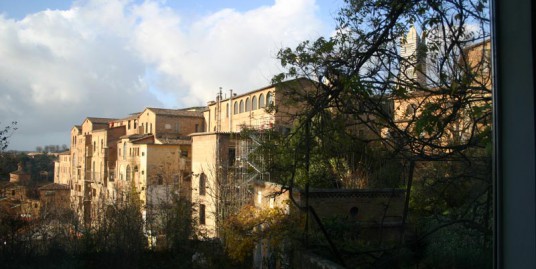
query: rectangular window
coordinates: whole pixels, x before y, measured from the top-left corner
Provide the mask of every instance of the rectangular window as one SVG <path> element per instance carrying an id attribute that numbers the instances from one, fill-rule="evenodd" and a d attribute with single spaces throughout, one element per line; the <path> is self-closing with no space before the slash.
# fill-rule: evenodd
<path id="1" fill-rule="evenodd" d="M 199 224 L 204 225 L 206 222 L 205 210 L 205 206 L 204 204 L 200 204 L 199 211 Z"/>
<path id="2" fill-rule="evenodd" d="M 236 156 L 236 152 L 235 148 L 229 148 L 228 151 L 228 165 L 231 167 L 233 167 L 235 163 Z"/>
<path id="3" fill-rule="evenodd" d="M 203 172 L 200 176 L 199 181 L 199 195 L 204 196 L 206 193 L 206 176 Z"/>

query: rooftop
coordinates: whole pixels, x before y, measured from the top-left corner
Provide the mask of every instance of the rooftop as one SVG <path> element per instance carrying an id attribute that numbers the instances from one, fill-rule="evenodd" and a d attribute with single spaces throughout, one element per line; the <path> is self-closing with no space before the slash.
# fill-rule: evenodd
<path id="1" fill-rule="evenodd" d="M 202 113 L 199 111 L 195 111 L 197 110 L 192 111 L 180 109 L 171 109 L 155 108 L 147 107 L 146 109 L 153 111 L 156 115 L 171 116 L 175 116 L 196 117 L 203 117 Z"/>

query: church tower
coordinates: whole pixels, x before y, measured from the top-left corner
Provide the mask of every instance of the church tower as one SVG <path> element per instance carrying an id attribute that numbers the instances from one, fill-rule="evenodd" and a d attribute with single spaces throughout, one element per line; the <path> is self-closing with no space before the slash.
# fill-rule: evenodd
<path id="1" fill-rule="evenodd" d="M 419 36 L 414 26 L 412 26 L 406 36 L 401 38 L 400 43 L 400 54 L 401 58 L 400 67 L 399 79 L 411 84 L 417 83 L 423 87 L 426 83 L 426 58 L 423 47 L 425 42 Z"/>

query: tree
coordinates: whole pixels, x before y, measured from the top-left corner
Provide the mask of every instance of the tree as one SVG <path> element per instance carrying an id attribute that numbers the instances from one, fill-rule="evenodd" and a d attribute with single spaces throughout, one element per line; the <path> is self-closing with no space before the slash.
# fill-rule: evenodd
<path id="1" fill-rule="evenodd" d="M 338 27 L 333 37 L 303 42 L 294 49 L 288 48 L 280 50 L 278 57 L 286 71 L 274 77 L 274 84 L 296 78 L 308 78 L 315 86 L 313 90 L 281 84 L 279 95 L 286 97 L 279 102 L 287 105 L 298 104 L 305 108 L 294 116 L 298 122 L 284 146 L 294 152 L 293 168 L 287 181 L 291 187 L 301 177 L 305 190 L 314 183 L 316 170 L 326 171 L 327 165 L 317 170 L 318 163 L 338 159 L 337 174 L 347 173 L 363 159 L 375 159 L 369 150 L 360 151 L 359 158 L 352 158 L 348 155 L 337 156 L 332 149 L 344 148 L 354 152 L 359 141 L 376 152 L 385 152 L 376 157 L 397 164 L 405 170 L 394 167 L 395 174 L 407 171 L 400 183 L 392 182 L 394 188 L 401 183 L 405 184 L 408 198 L 404 222 L 409 218 L 416 224 L 422 224 L 423 233 L 404 243 L 418 245 L 441 231 L 463 234 L 475 234 L 486 239 L 484 244 L 464 242 L 490 256 L 491 220 L 491 175 L 489 166 L 491 138 L 491 85 L 489 47 L 489 13 L 487 0 L 408 1 L 348 0 L 337 16 Z M 416 37 L 415 28 L 423 33 L 420 42 Z M 360 129 L 369 133 L 362 136 Z M 425 208 L 437 209 L 426 212 Z M 423 260 L 413 259 L 417 264 Z M 414 209 L 410 214 L 410 204 Z"/>
<path id="2" fill-rule="evenodd" d="M 251 258 L 252 250 L 256 247 L 260 247 L 261 242 L 265 246 L 269 247 L 273 255 L 280 255 L 284 254 L 286 244 L 294 239 L 298 221 L 292 218 L 286 213 L 284 209 L 276 207 L 272 208 L 258 209 L 251 205 L 242 207 L 241 210 L 224 221 L 223 229 L 226 236 L 225 244 L 226 250 L 231 259 L 243 263 L 246 259 Z"/>
<path id="3" fill-rule="evenodd" d="M 2 128 L 0 128 L 0 153 L 4 151 L 8 146 L 9 145 L 9 141 L 8 139 L 10 138 L 14 131 L 18 130 L 17 129 L 16 127 L 17 123 L 18 122 L 14 121 L 10 123 L 12 124 L 6 126 Z"/>
<path id="4" fill-rule="evenodd" d="M 489 141 L 489 124 L 491 109 L 491 99 L 489 59 L 485 54 L 486 46 L 476 47 L 483 52 L 478 59 L 470 59 L 466 47 L 477 42 L 483 42 L 489 38 L 489 22 L 485 0 L 415 1 L 387 1 L 366 0 L 362 1 L 347 1 L 347 6 L 341 10 L 337 19 L 339 25 L 335 36 L 329 39 L 320 38 L 314 42 L 305 41 L 295 49 L 283 49 L 278 54 L 281 64 L 289 71 L 274 77 L 275 83 L 289 78 L 306 77 L 316 81 L 316 91 L 297 91 L 294 87 L 283 93 L 290 102 L 301 102 L 306 105 L 303 116 L 308 121 L 329 111 L 334 111 L 349 118 L 348 122 L 365 126 L 382 139 L 382 143 L 408 157 L 418 157 L 424 159 L 433 159 L 462 154 L 467 147 L 484 147 Z M 418 24 L 428 41 L 417 48 L 416 52 L 428 55 L 424 61 L 417 55 L 404 57 L 398 48 L 408 42 L 403 38 L 413 24 Z M 405 100 L 414 102 L 404 118 L 405 123 L 401 124 L 395 110 L 400 109 Z M 455 130 L 464 133 L 464 139 L 453 139 L 453 133 L 448 130 Z M 469 31 L 469 27 L 474 25 L 478 29 Z M 403 71 L 413 69 L 411 75 Z M 385 131 L 389 133 L 389 137 L 382 135 Z"/>

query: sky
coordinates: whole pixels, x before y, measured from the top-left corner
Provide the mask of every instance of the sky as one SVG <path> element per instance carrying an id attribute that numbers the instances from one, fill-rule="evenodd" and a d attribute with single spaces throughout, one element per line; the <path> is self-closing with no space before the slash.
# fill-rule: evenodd
<path id="1" fill-rule="evenodd" d="M 285 47 L 295 47 L 299 42 L 329 35 L 335 30 L 335 17 L 344 0 L 217 0 L 177 1 L 82 0 L 72 1 L 50 0 L 0 0 L 0 128 L 16 120 L 18 130 L 11 136 L 8 150 L 34 150 L 37 146 L 69 144 L 69 136 L 72 126 L 81 124 L 86 117 L 100 117 L 121 118 L 142 110 L 146 107 L 181 108 L 204 105 L 215 98 L 220 86 L 226 94 L 230 89 L 239 94 L 269 85 L 273 75 L 283 71 L 276 58 L 278 50 Z"/>

